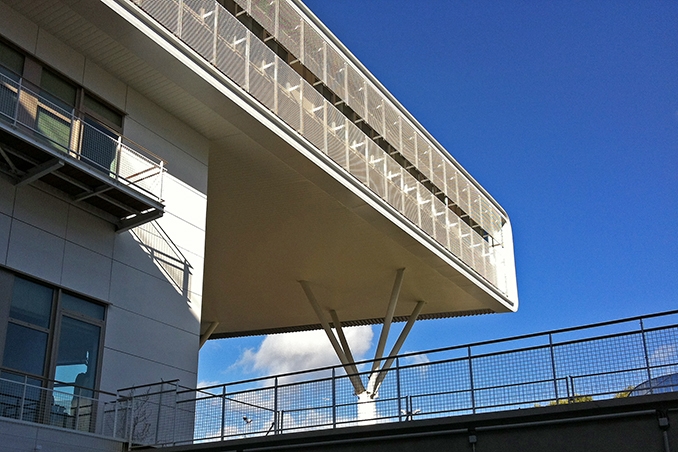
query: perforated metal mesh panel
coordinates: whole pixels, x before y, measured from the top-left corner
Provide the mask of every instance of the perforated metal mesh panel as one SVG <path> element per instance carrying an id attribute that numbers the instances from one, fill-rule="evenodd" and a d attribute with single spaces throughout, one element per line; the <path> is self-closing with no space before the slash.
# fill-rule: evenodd
<path id="1" fill-rule="evenodd" d="M 326 78 L 325 82 L 330 89 L 342 99 L 346 99 L 346 75 L 345 62 L 341 55 L 331 46 L 326 46 L 325 52 L 326 56 Z"/>
<path id="2" fill-rule="evenodd" d="M 277 38 L 290 52 L 298 58 L 302 56 L 302 22 L 301 17 L 294 8 L 291 7 L 287 1 L 279 1 L 278 35 Z"/>
<path id="3" fill-rule="evenodd" d="M 218 68 L 241 87 L 247 90 L 247 68 L 248 62 L 246 57 L 248 36 L 248 30 L 234 17 L 223 12 L 220 15 L 217 28 L 218 34 L 216 60 L 215 65 Z"/>
<path id="4" fill-rule="evenodd" d="M 296 130 L 301 130 L 301 94 L 302 86 L 301 77 L 292 69 L 288 66 L 283 64 L 279 64 L 277 69 L 278 103 L 277 113 L 285 122 Z"/>
<path id="5" fill-rule="evenodd" d="M 366 85 L 367 97 L 367 122 L 373 129 L 383 136 L 385 135 L 384 116 L 384 100 L 382 95 L 373 87 L 369 84 Z"/>
<path id="6" fill-rule="evenodd" d="M 273 35 L 275 29 L 276 11 L 278 0 L 250 0 L 251 4 L 250 5 L 249 14 L 261 25 Z"/>
<path id="7" fill-rule="evenodd" d="M 304 26 L 304 55 L 303 64 L 314 74 L 319 78 L 323 78 L 324 68 L 324 54 L 325 40 L 310 26 L 306 24 Z"/>
<path id="8" fill-rule="evenodd" d="M 302 84 L 303 90 L 303 127 L 302 134 L 314 144 L 317 148 L 326 153 L 325 136 L 325 99 L 314 89 L 307 84 Z"/>
<path id="9" fill-rule="evenodd" d="M 275 99 L 275 67 L 278 61 L 272 51 L 263 43 L 256 39 L 249 39 L 250 50 L 249 59 L 250 63 L 249 68 L 249 89 L 250 93 L 272 111 L 276 110 Z"/>
<path id="10" fill-rule="evenodd" d="M 368 186 L 368 171 L 366 158 L 365 154 L 366 150 L 366 137 L 355 125 L 347 121 L 348 142 L 349 156 L 349 172 L 364 184 Z"/>
<path id="11" fill-rule="evenodd" d="M 218 5 L 214 1 L 206 0 L 184 0 L 184 6 L 181 24 L 181 35 L 184 41 L 196 51 L 209 60 L 213 62 L 214 47 L 215 43 L 214 28 L 214 24 L 217 19 L 216 9 Z"/>
<path id="12" fill-rule="evenodd" d="M 347 104 L 359 115 L 363 118 L 366 118 L 366 101 L 365 80 L 352 66 L 348 65 L 346 66 L 347 74 L 347 93 L 348 97 L 346 99 Z"/>

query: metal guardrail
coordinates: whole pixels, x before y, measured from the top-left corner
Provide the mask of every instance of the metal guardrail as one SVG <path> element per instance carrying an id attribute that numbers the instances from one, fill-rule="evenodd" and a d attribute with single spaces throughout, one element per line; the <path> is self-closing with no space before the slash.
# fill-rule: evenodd
<path id="1" fill-rule="evenodd" d="M 72 383 L 67 383 L 51 380 L 38 380 L 34 378 L 3 371 L 3 375 L 0 379 L 0 418 L 7 418 L 85 432 L 101 434 L 103 430 L 103 407 L 107 400 L 114 400 L 115 395 L 76 386 Z"/>
<path id="2" fill-rule="evenodd" d="M 387 374 L 376 398 L 369 402 L 359 403 L 348 377 L 339 366 L 273 376 L 197 389 L 183 388 L 172 382 L 121 391 L 123 398 L 108 407 L 107 412 L 125 413 L 115 424 L 128 426 L 118 432 L 118 436 L 128 436 L 132 445 L 163 445 L 214 441 L 260 435 L 269 435 L 352 426 L 518 409 L 678 391 L 678 311 L 657 314 L 492 341 L 476 343 L 397 356 L 394 367 Z M 361 379 L 366 379 L 371 370 L 371 360 L 358 364 Z"/>
<path id="3" fill-rule="evenodd" d="M 308 29 L 301 45 L 309 49 L 319 46 L 317 76 L 321 78 L 350 104 L 352 98 L 365 108 L 359 114 L 380 133 L 430 180 L 490 235 L 485 237 L 478 233 L 360 129 L 236 18 L 214 0 L 132 0 L 139 7 L 319 149 L 436 241 L 467 264 L 504 294 L 509 294 L 509 276 L 504 268 L 512 264 L 512 251 L 506 249 L 503 226 L 507 219 L 462 171 L 453 164 L 446 151 L 433 144 L 396 106 L 362 75 L 284 0 L 267 0 L 263 2 L 237 2 L 246 5 L 254 18 L 269 26 L 274 23 L 279 25 L 274 29 L 285 35 Z M 351 84 L 344 75 L 348 70 L 358 82 Z M 265 3 L 267 14 L 275 16 L 262 16 L 261 6 Z M 280 42 L 292 45 L 281 36 Z"/>
<path id="4" fill-rule="evenodd" d="M 0 120 L 14 128 L 20 129 L 59 154 L 83 162 L 116 180 L 156 200 L 162 200 L 162 182 L 165 169 L 164 161 L 130 140 L 108 129 L 97 122 L 81 117 L 77 110 L 63 106 L 57 99 L 51 99 L 28 88 L 22 78 L 12 79 L 0 73 Z"/>

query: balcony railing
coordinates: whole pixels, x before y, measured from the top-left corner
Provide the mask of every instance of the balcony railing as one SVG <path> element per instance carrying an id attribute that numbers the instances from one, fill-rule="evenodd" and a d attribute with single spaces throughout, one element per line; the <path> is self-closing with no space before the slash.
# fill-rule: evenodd
<path id="1" fill-rule="evenodd" d="M 79 162 L 123 186 L 131 187 L 136 191 L 156 201 L 162 201 L 162 182 L 165 169 L 164 161 L 138 145 L 93 120 L 83 116 L 75 109 L 65 106 L 57 99 L 47 95 L 40 94 L 28 88 L 22 78 L 13 79 L 0 73 L 0 122 L 29 138 L 54 157 L 62 158 L 77 165 Z M 4 149 L 4 162 L 15 177 L 20 178 L 25 171 L 21 171 L 22 164 L 37 164 L 34 158 L 12 149 Z M 88 196 L 86 189 L 81 195 Z"/>
<path id="2" fill-rule="evenodd" d="M 114 399 L 116 395 L 79 387 L 71 383 L 66 383 L 50 380 L 40 380 L 35 378 L 3 371 L 0 381 L 0 418 L 6 418 L 84 432 L 100 434 L 104 434 L 103 407 L 106 402 Z"/>
<path id="3" fill-rule="evenodd" d="M 486 233 L 481 234 L 460 217 L 442 200 L 378 145 L 237 19 L 214 0 L 133 0 L 139 7 L 304 137 L 312 144 L 445 248 L 451 252 L 503 293 L 508 296 L 510 274 L 505 269 L 511 266 L 512 253 L 503 237 L 506 218 L 464 173 L 405 116 L 402 112 L 350 64 L 283 0 L 260 2 L 237 2 L 250 7 L 251 14 L 265 26 L 280 22 L 274 32 L 285 35 L 308 29 L 300 46 L 322 49 L 314 54 L 318 59 L 318 76 L 326 73 L 327 84 L 343 96 L 363 106 L 362 117 L 385 137 L 457 206 L 469 215 Z M 344 75 L 348 70 L 358 82 L 354 87 Z M 254 7 L 265 3 L 268 17 Z M 313 69 L 311 53 L 305 52 L 308 67 Z M 341 79 L 333 85 L 330 81 L 332 77 Z M 290 13 L 295 19 L 289 22 Z"/>
<path id="4" fill-rule="evenodd" d="M 125 390 L 121 399 L 106 408 L 107 413 L 118 413 L 118 437 L 129 437 L 137 444 L 157 445 L 212 441 L 381 423 L 533 408 L 678 391 L 678 310 L 652 315 L 404 355 L 399 356 L 384 380 L 377 397 L 367 402 L 359 402 L 349 378 L 339 366 L 286 374 L 196 389 L 188 389 L 165 383 Z M 358 364 L 361 379 L 366 379 L 371 370 L 371 361 Z"/>

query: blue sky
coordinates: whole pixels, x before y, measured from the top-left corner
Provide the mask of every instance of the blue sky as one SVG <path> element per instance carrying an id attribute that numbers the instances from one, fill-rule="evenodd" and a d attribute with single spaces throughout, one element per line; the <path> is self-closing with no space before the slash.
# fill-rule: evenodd
<path id="1" fill-rule="evenodd" d="M 520 306 L 518 313 L 417 322 L 403 350 L 415 351 L 633 316 L 678 308 L 678 5 L 678 1 L 602 1 L 370 0 L 306 0 L 307 5 L 426 128 L 507 210 L 513 225 Z M 276 371 L 297 362 L 293 357 L 278 366 L 260 363 L 290 344 L 281 339 L 260 337 L 209 341 L 200 353 L 200 381 L 231 381 Z M 356 342 L 377 341 L 379 328 L 350 333 Z M 364 357 L 371 357 L 370 347 L 362 347 Z"/>

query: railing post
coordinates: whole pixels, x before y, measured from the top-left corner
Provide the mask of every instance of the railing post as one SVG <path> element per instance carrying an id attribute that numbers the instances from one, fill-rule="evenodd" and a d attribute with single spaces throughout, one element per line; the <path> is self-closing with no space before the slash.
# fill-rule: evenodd
<path id="1" fill-rule="evenodd" d="M 78 430 L 79 420 L 80 414 L 80 410 L 81 400 L 80 396 L 74 396 L 77 397 L 76 407 L 76 411 L 75 420 L 74 430 Z"/>
<path id="2" fill-rule="evenodd" d="M 399 357 L 396 357 L 396 369 L 395 367 L 396 373 L 396 384 L 397 398 L 398 404 L 397 402 L 398 418 L 399 422 L 403 421 L 402 420 L 402 412 L 401 389 L 400 369 L 399 362 Z"/>
<path id="3" fill-rule="evenodd" d="M 336 369 L 334 366 L 332 369 L 332 410 L 333 428 L 336 428 L 337 420 L 337 414 L 336 381 Z"/>
<path id="4" fill-rule="evenodd" d="M 559 396 L 556 367 L 554 350 L 553 343 L 552 335 L 550 332 L 548 336 L 549 338 L 549 346 L 551 362 L 552 374 L 554 386 L 555 398 L 557 404 L 560 397 Z"/>
<path id="5" fill-rule="evenodd" d="M 274 92 L 273 112 L 277 115 L 279 115 L 279 92 L 283 89 L 287 89 L 287 87 L 283 87 L 279 82 L 278 65 L 279 58 L 274 57 L 273 64 L 274 74 L 273 78 Z M 263 71 L 265 77 L 265 68 Z"/>
<path id="6" fill-rule="evenodd" d="M 182 36 L 182 32 L 183 12 L 183 0 L 179 0 L 178 2 L 177 31 L 177 35 L 181 40 Z"/>
<path id="7" fill-rule="evenodd" d="M 24 381 L 22 394 L 20 406 L 19 416 L 18 420 L 23 420 L 23 414 L 25 407 L 25 401 L 27 389 L 27 380 L 28 376 L 24 374 Z"/>
<path id="8" fill-rule="evenodd" d="M 160 187 L 158 197 L 160 199 L 162 199 L 163 190 L 164 182 L 164 160 L 161 160 L 159 165 L 160 169 L 159 178 L 160 176 Z"/>
<path id="9" fill-rule="evenodd" d="M 73 108 L 71 112 L 71 121 L 69 133 L 68 147 L 66 151 L 68 155 L 68 153 L 73 152 L 77 155 L 81 155 L 81 140 L 79 135 L 76 139 L 75 134 L 79 132 L 80 128 L 79 126 L 76 131 L 76 123 L 75 108 Z"/>
<path id="10" fill-rule="evenodd" d="M 156 446 L 158 444 L 161 415 L 162 403 L 164 387 L 164 383 L 161 383 L 160 388 L 160 392 L 158 406 L 158 410 L 156 418 L 156 423 L 155 442 Z"/>
<path id="11" fill-rule="evenodd" d="M 179 387 L 178 382 L 174 382 L 174 389 L 175 393 L 174 398 L 175 403 L 174 404 L 174 411 L 173 428 L 173 432 L 172 439 L 174 444 L 176 444 L 177 419 L 178 415 L 179 408 L 178 389 Z"/>
<path id="12" fill-rule="evenodd" d="M 213 53 L 212 64 L 216 67 L 217 59 L 217 55 L 218 33 L 218 17 L 219 5 L 215 0 L 214 5 L 214 15 L 213 38 Z"/>
<path id="13" fill-rule="evenodd" d="M 467 352 L 469 365 L 470 387 L 471 395 L 472 413 L 475 414 L 476 412 L 475 396 L 474 389 L 474 381 L 473 372 L 472 359 L 471 346 L 467 346 Z"/>
<path id="14" fill-rule="evenodd" d="M 645 333 L 643 320 L 642 317 L 639 321 L 643 346 L 646 369 L 650 394 L 653 394 L 653 386 L 651 370 L 646 335 Z"/>
<path id="15" fill-rule="evenodd" d="M 117 433 L 118 410 L 120 396 L 118 392 L 120 391 L 116 392 L 116 398 L 114 402 L 114 415 L 113 426 L 112 437 L 114 438 L 118 438 Z"/>
<path id="16" fill-rule="evenodd" d="M 250 58 L 251 48 L 250 44 L 251 38 L 250 40 L 251 33 L 247 33 L 245 36 L 245 57 L 246 61 L 245 68 L 245 79 L 244 88 L 249 94 L 250 90 L 250 76 L 249 78 L 250 70 L 250 64 L 251 66 Z"/>
<path id="17" fill-rule="evenodd" d="M 13 128 L 17 126 L 19 110 L 21 102 L 21 96 L 23 88 L 22 84 L 23 78 L 19 78 L 19 80 L 17 88 L 17 94 L 15 110 L 14 115 Z"/>
<path id="18" fill-rule="evenodd" d="M 274 384 L 274 423 L 276 424 L 274 429 L 274 433 L 276 436 L 279 432 L 279 426 L 277 425 L 278 409 L 278 377 L 275 377 Z"/>
<path id="19" fill-rule="evenodd" d="M 118 136 L 118 138 L 116 148 L 116 156 L 115 175 L 115 179 L 118 180 L 120 176 L 120 168 L 122 157 L 122 136 Z"/>
<path id="20" fill-rule="evenodd" d="M 134 411 L 134 390 L 132 388 L 130 398 L 129 416 L 128 429 L 128 450 L 131 450 L 132 446 L 133 435 L 134 425 L 133 421 Z"/>
<path id="21" fill-rule="evenodd" d="M 222 401 L 221 416 L 221 440 L 224 441 L 225 433 L 225 422 L 226 400 L 226 385 L 222 385 L 222 393 L 221 397 Z"/>

